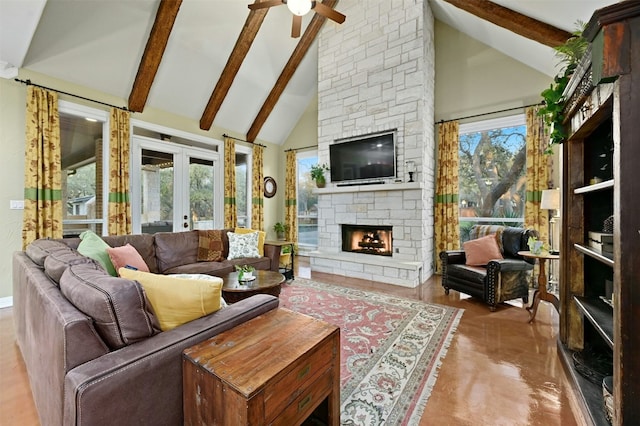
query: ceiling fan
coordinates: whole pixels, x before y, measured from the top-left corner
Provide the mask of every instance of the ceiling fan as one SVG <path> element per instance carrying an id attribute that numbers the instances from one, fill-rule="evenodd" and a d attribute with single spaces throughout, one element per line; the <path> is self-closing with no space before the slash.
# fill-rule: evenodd
<path id="1" fill-rule="evenodd" d="M 268 0 L 258 3 L 249 4 L 248 9 L 255 10 L 286 4 L 288 8 L 293 14 L 293 19 L 291 37 L 296 38 L 300 36 L 302 17 L 312 9 L 317 13 L 338 23 L 341 24 L 345 21 L 346 16 L 325 5 L 319 1 L 303 0 Z"/>

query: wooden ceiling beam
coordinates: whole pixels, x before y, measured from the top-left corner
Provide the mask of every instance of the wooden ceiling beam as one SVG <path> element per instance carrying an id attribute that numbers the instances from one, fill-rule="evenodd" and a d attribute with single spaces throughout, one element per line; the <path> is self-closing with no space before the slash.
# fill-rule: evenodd
<path id="1" fill-rule="evenodd" d="M 246 137 L 247 141 L 252 142 L 256 140 L 257 136 L 298 67 L 304 57 L 310 48 L 327 18 L 321 15 L 316 13 L 312 19 L 292 54 L 256 117 L 249 130 Z M 321 3 L 328 7 L 333 8 L 338 0 L 325 0 Z"/>
<path id="2" fill-rule="evenodd" d="M 181 4 L 183 0 L 161 0 L 156 15 L 155 20 L 142 57 L 131 92 L 129 96 L 128 105 L 129 110 L 136 112 L 143 112 L 151 88 L 160 64 Z"/>
<path id="3" fill-rule="evenodd" d="M 269 8 L 262 9 L 250 10 L 249 14 L 221 75 L 218 80 L 200 120 L 200 129 L 205 130 L 209 130 L 226 97 L 231 86 L 264 20 Z"/>
<path id="4" fill-rule="evenodd" d="M 443 0 L 454 6 L 485 20 L 529 39 L 550 47 L 555 47 L 565 43 L 567 39 L 571 37 L 571 33 L 532 18 L 487 0 Z"/>

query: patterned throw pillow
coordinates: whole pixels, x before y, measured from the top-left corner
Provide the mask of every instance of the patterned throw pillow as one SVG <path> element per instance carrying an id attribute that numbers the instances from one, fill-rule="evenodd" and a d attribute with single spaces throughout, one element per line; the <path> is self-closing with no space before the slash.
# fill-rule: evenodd
<path id="1" fill-rule="evenodd" d="M 227 233 L 229 240 L 229 251 L 228 260 L 243 258 L 256 258 L 260 257 L 258 250 L 258 242 L 259 236 L 258 232 L 254 232 L 246 234 L 239 234 L 231 232 Z"/>
<path id="2" fill-rule="evenodd" d="M 197 261 L 214 261 L 218 262 L 224 260 L 224 251 L 223 230 L 198 230 L 199 244 L 198 243 Z"/>

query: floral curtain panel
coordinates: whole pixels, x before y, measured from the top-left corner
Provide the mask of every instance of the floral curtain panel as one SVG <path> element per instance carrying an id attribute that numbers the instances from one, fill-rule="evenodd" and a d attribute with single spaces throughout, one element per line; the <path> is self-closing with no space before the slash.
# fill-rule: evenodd
<path id="1" fill-rule="evenodd" d="M 63 234 L 63 211 L 61 177 L 61 171 L 60 132 L 57 93 L 29 85 L 27 89 L 25 159 L 24 204 L 22 238 L 23 250 L 33 240 L 41 238 L 61 238 Z"/>
<path id="2" fill-rule="evenodd" d="M 539 107 L 530 107 L 525 110 L 526 118 L 527 133 L 526 144 L 526 191 L 525 214 L 525 226 L 537 230 L 540 236 L 540 240 L 548 242 L 548 211 L 540 208 L 540 204 L 543 190 L 548 188 L 550 164 L 550 156 L 546 155 L 545 151 L 548 144 L 549 137 L 542 119 L 537 113 Z"/>
<path id="3" fill-rule="evenodd" d="M 435 210 L 434 215 L 435 227 L 434 231 L 435 237 L 436 274 L 442 270 L 438 254 L 442 251 L 459 249 L 460 245 L 459 224 L 459 208 L 458 203 L 459 179 L 458 175 L 459 169 L 459 141 L 458 137 L 459 124 L 456 120 L 438 124 L 438 152 L 436 178 Z"/>
<path id="4" fill-rule="evenodd" d="M 132 233 L 132 215 L 129 195 L 130 149 L 130 112 L 115 108 L 111 108 L 110 115 L 110 135 L 109 148 L 110 152 L 109 163 L 110 168 L 109 175 L 108 223 L 108 235 L 127 235 Z"/>
<path id="5" fill-rule="evenodd" d="M 235 228 L 237 224 L 236 188 L 235 165 L 235 143 L 233 139 L 229 138 L 225 138 L 224 143 L 224 223 L 225 228 Z"/>
<path id="6" fill-rule="evenodd" d="M 264 192 L 264 180 L 263 167 L 264 147 L 259 145 L 253 145 L 253 157 L 252 172 L 253 176 L 252 191 L 252 220 L 251 225 L 252 229 L 260 230 L 264 230 L 264 200 L 263 196 Z"/>
<path id="7" fill-rule="evenodd" d="M 298 239 L 297 218 L 297 201 L 296 197 L 297 187 L 297 170 L 296 155 L 294 151 L 287 151 L 286 155 L 285 198 L 285 223 L 287 226 L 285 240 L 297 243 Z"/>

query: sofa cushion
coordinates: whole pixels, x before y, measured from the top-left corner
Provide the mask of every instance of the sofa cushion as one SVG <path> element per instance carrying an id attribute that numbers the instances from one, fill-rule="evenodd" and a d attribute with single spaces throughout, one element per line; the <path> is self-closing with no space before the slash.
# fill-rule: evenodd
<path id="1" fill-rule="evenodd" d="M 470 239 L 477 239 L 489 235 L 495 235 L 496 240 L 501 253 L 505 254 L 504 253 L 502 238 L 502 234 L 505 227 L 501 225 L 474 225 L 471 229 L 469 236 Z"/>
<path id="2" fill-rule="evenodd" d="M 150 271 L 154 273 L 158 272 L 158 268 L 156 258 L 156 253 L 154 241 L 154 235 L 150 234 L 134 234 L 132 235 L 104 236 L 103 239 L 106 243 L 112 247 L 119 247 L 128 244 L 134 247 L 143 259 Z"/>
<path id="3" fill-rule="evenodd" d="M 108 255 L 107 250 L 110 246 L 99 236 L 92 231 L 88 230 L 80 234 L 81 241 L 77 248 L 78 252 L 99 262 L 108 273 L 112 276 L 117 276 L 117 273 Z"/>
<path id="4" fill-rule="evenodd" d="M 197 261 L 209 261 L 218 262 L 226 259 L 227 253 L 225 253 L 225 244 L 224 239 L 226 236 L 226 232 L 222 230 L 198 230 L 198 244 Z"/>
<path id="5" fill-rule="evenodd" d="M 264 246 L 266 238 L 266 232 L 262 231 L 245 228 L 235 228 L 234 232 L 237 234 L 246 234 L 256 232 L 258 232 L 258 252 L 259 256 L 264 256 Z"/>
<path id="6" fill-rule="evenodd" d="M 475 266 L 480 266 L 488 264 L 492 259 L 503 259 L 503 257 L 498 246 L 495 235 L 489 235 L 476 239 L 467 241 L 463 243 L 463 247 L 466 259 L 466 265 Z"/>
<path id="7" fill-rule="evenodd" d="M 150 272 L 148 267 L 144 260 L 138 252 L 132 245 L 127 243 L 126 245 L 118 247 L 111 247 L 106 250 L 111 260 L 116 271 L 124 267 L 129 266 L 144 272 Z"/>
<path id="8" fill-rule="evenodd" d="M 44 264 L 45 274 L 55 282 L 58 286 L 63 273 L 69 266 L 78 264 L 89 263 L 94 263 L 94 260 L 81 254 L 75 250 L 68 248 L 65 250 L 57 250 L 48 255 L 45 259 Z"/>
<path id="9" fill-rule="evenodd" d="M 155 234 L 156 253 L 159 272 L 164 273 L 169 269 L 181 265 L 197 263 L 198 241 L 198 231 L 193 231 L 175 232 L 160 232 Z"/>
<path id="10" fill-rule="evenodd" d="M 227 233 L 229 240 L 229 254 L 227 258 L 229 260 L 241 258 L 256 258 L 260 257 L 258 250 L 258 244 L 259 236 L 258 232 L 253 232 L 245 234 L 238 234 L 231 232 Z"/>
<path id="11" fill-rule="evenodd" d="M 94 262 L 69 266 L 64 272 L 60 280 L 60 288 L 65 297 L 82 312 L 93 319 L 97 331 L 111 349 L 117 349 L 147 338 L 156 334 L 160 331 L 157 320 L 141 286 L 135 281 L 110 276 Z"/>
<path id="12" fill-rule="evenodd" d="M 40 267 L 44 267 L 44 264 L 46 257 L 55 252 L 61 251 L 65 252 L 69 252 L 69 247 L 62 242 L 50 239 L 36 239 L 27 246 L 25 251 L 27 256 L 36 264 Z"/>
<path id="13" fill-rule="evenodd" d="M 122 277 L 138 281 L 144 289 L 158 319 L 162 330 L 166 331 L 221 309 L 221 291 L 223 282 L 221 278 L 210 276 L 202 276 L 186 278 L 169 275 L 159 275 L 136 271 L 125 268 L 121 268 L 119 272 Z"/>

